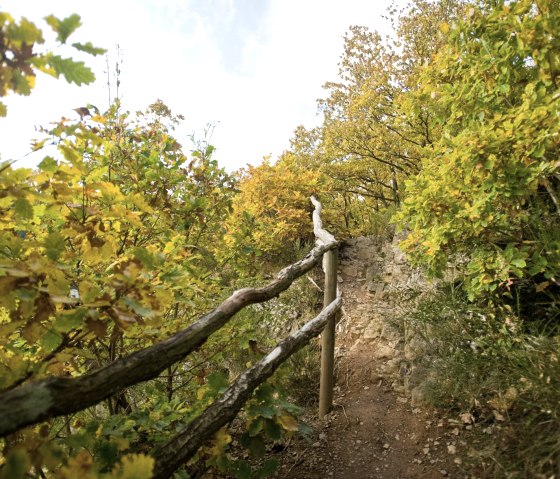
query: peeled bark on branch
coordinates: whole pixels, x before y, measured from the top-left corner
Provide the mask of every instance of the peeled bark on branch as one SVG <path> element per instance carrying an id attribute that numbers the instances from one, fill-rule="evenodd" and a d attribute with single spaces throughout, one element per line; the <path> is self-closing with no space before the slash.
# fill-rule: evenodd
<path id="1" fill-rule="evenodd" d="M 55 417 L 73 413 L 94 405 L 128 387 L 157 377 L 164 370 L 182 359 L 205 342 L 210 335 L 222 327 L 239 311 L 247 305 L 268 301 L 287 289 L 294 280 L 306 273 L 318 264 L 325 252 L 337 247 L 337 241 L 316 246 L 305 258 L 283 269 L 271 283 L 261 288 L 245 288 L 235 292 L 215 309 L 202 317 L 187 328 L 167 339 L 153 346 L 139 351 L 92 372 L 76 378 L 54 377 L 27 383 L 0 394 L 0 438 L 25 427 Z"/>
<path id="2" fill-rule="evenodd" d="M 323 228 L 321 217 L 322 206 L 320 202 L 314 197 L 316 196 L 311 196 L 310 200 L 315 207 L 313 214 L 314 234 L 318 240 L 318 244 L 327 244 L 336 243 L 334 236 Z"/>
<path id="3" fill-rule="evenodd" d="M 309 342 L 310 338 L 319 335 L 329 320 L 334 317 L 341 308 L 342 300 L 340 295 L 315 318 L 304 325 L 301 329 L 282 341 L 266 356 L 239 376 L 237 380 L 228 388 L 224 394 L 195 419 L 180 433 L 163 446 L 154 454 L 156 462 L 153 479 L 165 479 L 169 477 L 195 454 L 198 449 L 222 427 L 232 421 L 256 388 L 268 378 L 283 362 Z"/>

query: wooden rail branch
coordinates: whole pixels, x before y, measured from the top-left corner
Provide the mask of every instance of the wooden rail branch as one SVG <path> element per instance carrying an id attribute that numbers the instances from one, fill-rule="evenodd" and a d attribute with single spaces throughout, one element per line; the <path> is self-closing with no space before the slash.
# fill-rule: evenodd
<path id="1" fill-rule="evenodd" d="M 322 206 L 320 202 L 314 197 L 316 196 L 311 196 L 310 200 L 315 207 L 313 214 L 314 233 L 317 239 L 319 244 L 329 244 L 336 241 L 335 237 L 330 233 L 323 228 L 321 216 Z"/>
<path id="2" fill-rule="evenodd" d="M 296 279 L 309 271 L 318 264 L 324 253 L 337 247 L 337 242 L 316 246 L 305 258 L 283 269 L 272 282 L 262 288 L 247 288 L 236 291 L 215 309 L 199 319 L 187 328 L 160 343 L 117 360 L 105 367 L 76 378 L 54 377 L 27 383 L 0 394 L 0 438 L 22 428 L 50 418 L 73 413 L 94 405 L 122 390 L 130 386 L 155 378 L 168 367 L 181 360 L 206 341 L 211 334 L 222 327 L 239 311 L 247 305 L 268 301 L 287 289 Z"/>
<path id="3" fill-rule="evenodd" d="M 311 338 L 319 335 L 329 320 L 333 320 L 341 307 L 342 301 L 340 296 L 333 301 L 315 318 L 304 325 L 301 329 L 279 343 L 275 349 L 249 369 L 240 375 L 224 394 L 195 419 L 180 433 L 163 446 L 154 454 L 156 462 L 153 479 L 165 479 L 169 477 L 195 454 L 198 449 L 222 427 L 232 421 L 256 388 L 268 378 L 283 362 L 309 342 Z"/>

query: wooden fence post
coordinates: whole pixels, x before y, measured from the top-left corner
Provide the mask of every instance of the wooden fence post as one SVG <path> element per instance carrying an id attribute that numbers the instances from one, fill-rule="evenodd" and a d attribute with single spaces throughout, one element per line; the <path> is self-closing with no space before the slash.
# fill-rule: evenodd
<path id="1" fill-rule="evenodd" d="M 334 365 L 335 329 L 337 319 L 334 315 L 328 322 L 322 333 L 321 364 L 320 392 L 319 401 L 319 417 L 322 418 L 331 410 L 333 401 Z M 325 275 L 324 302 L 324 308 L 337 298 L 338 249 L 333 249 L 325 253 L 323 259 L 323 268 Z M 313 195 L 310 199 L 315 208 L 313 215 L 314 233 L 317 239 L 318 244 L 329 244 L 336 243 L 334 236 L 323 228 L 321 217 L 322 205 Z"/>
<path id="2" fill-rule="evenodd" d="M 333 401 L 334 363 L 335 329 L 336 319 L 334 315 L 327 323 L 322 333 L 320 390 L 319 405 L 319 417 L 322 418 L 331 410 Z M 324 299 L 324 308 L 337 298 L 338 251 L 335 249 L 325 253 L 324 260 L 325 276 Z"/>

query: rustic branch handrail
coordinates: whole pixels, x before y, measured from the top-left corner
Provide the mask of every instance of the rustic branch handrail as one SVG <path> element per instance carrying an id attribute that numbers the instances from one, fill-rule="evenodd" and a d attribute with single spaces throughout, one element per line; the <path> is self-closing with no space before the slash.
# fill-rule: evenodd
<path id="1" fill-rule="evenodd" d="M 299 330 L 282 341 L 267 355 L 240 375 L 234 383 L 226 390 L 224 394 L 195 419 L 183 430 L 162 447 L 154 454 L 156 462 L 153 479 L 165 479 L 171 476 L 173 472 L 190 459 L 197 451 L 201 445 L 223 426 L 232 421 L 256 388 L 273 374 L 277 367 L 321 332 L 329 320 L 333 319 L 341 308 L 342 301 L 340 296 L 332 302 L 316 317 L 307 323 Z"/>
<path id="2" fill-rule="evenodd" d="M 185 357 L 195 349 L 204 343 L 211 334 L 222 327 L 239 311 L 247 305 L 267 301 L 277 296 L 291 285 L 293 281 L 307 272 L 319 263 L 324 252 L 336 247 L 336 243 L 317 246 L 305 258 L 282 270 L 274 281 L 261 288 L 247 288 L 236 291 L 215 309 L 202 317 L 187 328 L 160 343 L 117 360 L 105 367 L 76 378 L 54 377 L 28 383 L 0 394 L 0 438 L 24 427 L 47 419 L 80 411 L 101 401 L 130 386 L 156 377 L 167 368 Z"/>
<path id="3" fill-rule="evenodd" d="M 322 206 L 320 202 L 312 195 L 310 199 L 315 208 L 313 213 L 313 217 L 314 233 L 318 241 L 318 244 L 325 244 L 336 243 L 336 240 L 334 236 L 326 230 L 323 227 L 321 216 Z"/>
<path id="4" fill-rule="evenodd" d="M 283 269 L 272 282 L 262 288 L 245 288 L 235 292 L 215 309 L 202 317 L 185 329 L 157 344 L 139 351 L 92 372 L 75 378 L 53 377 L 27 383 L 0 394 L 0 438 L 25 427 L 58 416 L 70 414 L 90 407 L 130 386 L 155 378 L 168 367 L 181 360 L 205 342 L 210 335 L 222 327 L 239 311 L 247 305 L 268 301 L 287 289 L 294 281 L 317 265 L 324 253 L 337 247 L 338 243 L 332 237 L 333 241 L 316 246 L 305 258 Z"/>

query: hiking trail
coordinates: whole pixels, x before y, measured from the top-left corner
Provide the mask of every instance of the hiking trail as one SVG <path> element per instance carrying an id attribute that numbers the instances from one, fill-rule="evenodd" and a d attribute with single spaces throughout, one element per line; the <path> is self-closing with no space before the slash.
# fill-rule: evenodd
<path id="1" fill-rule="evenodd" d="M 430 479 L 467 477 L 461 471 L 461 461 L 456 454 L 467 444 L 461 438 L 462 425 L 426 405 L 422 386 L 412 384 L 411 376 L 415 359 L 421 350 L 420 341 L 405 331 L 399 319 L 414 307 L 414 299 L 435 287 L 416 270 L 410 267 L 397 245 L 397 239 L 390 241 L 360 236 L 347 241 L 340 251 L 339 286 L 342 290 L 344 302 L 342 317 L 337 327 L 334 409 L 324 420 L 315 419 L 311 423 L 314 431 L 310 440 L 295 439 L 282 453 L 281 466 L 274 477 L 288 479 Z"/>

